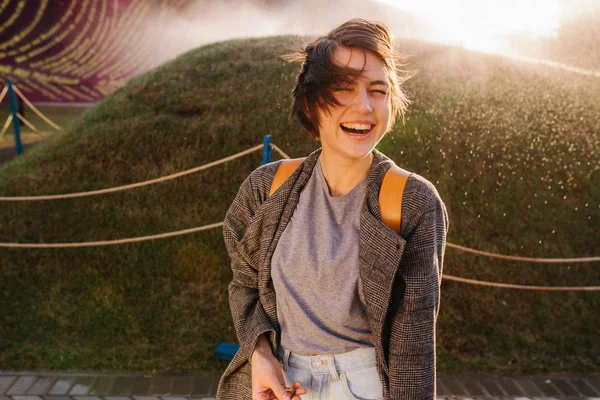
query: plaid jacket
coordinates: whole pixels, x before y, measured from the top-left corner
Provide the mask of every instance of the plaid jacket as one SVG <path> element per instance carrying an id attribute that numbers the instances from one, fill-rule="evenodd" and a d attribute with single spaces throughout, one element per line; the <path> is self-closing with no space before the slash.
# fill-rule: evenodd
<path id="1" fill-rule="evenodd" d="M 400 236 L 381 222 L 378 205 L 379 188 L 385 174 L 394 162 L 375 150 L 360 218 L 359 250 L 360 270 L 369 323 L 377 356 L 377 368 L 384 390 L 384 399 L 421 400 L 435 400 L 436 388 L 435 328 L 438 313 L 440 288 L 448 222 L 448 215 L 444 204 L 434 186 L 424 178 L 416 174 L 411 174 L 404 190 Z M 233 278 L 229 286 L 229 301 L 240 348 L 223 375 L 218 386 L 217 399 L 251 399 L 251 354 L 259 335 L 267 331 L 274 350 L 279 343 L 280 335 L 276 307 L 276 295 L 271 278 L 270 261 L 277 244 L 298 203 L 301 191 L 311 175 L 321 149 L 308 156 L 297 169 L 272 196 L 268 195 L 279 161 L 258 168 L 245 180 L 226 215 L 224 227 L 224 240 L 231 259 Z"/>

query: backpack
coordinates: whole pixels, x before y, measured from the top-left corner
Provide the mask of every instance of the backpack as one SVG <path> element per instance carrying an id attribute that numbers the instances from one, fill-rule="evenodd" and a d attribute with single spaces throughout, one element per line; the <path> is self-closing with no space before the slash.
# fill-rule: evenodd
<path id="1" fill-rule="evenodd" d="M 402 200 L 404 188 L 410 174 L 411 173 L 395 165 L 393 165 L 387 172 L 381 185 L 378 202 L 382 221 L 396 233 L 400 234 Z M 289 178 L 304 159 L 303 157 L 298 159 L 286 159 L 279 165 L 270 189 L 269 197 Z"/>

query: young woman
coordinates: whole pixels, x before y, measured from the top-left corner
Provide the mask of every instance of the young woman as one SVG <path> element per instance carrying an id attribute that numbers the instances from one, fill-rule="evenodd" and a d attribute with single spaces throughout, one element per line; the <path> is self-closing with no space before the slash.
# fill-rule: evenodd
<path id="1" fill-rule="evenodd" d="M 271 195 L 270 190 L 281 161 L 259 167 L 243 183 L 225 218 L 224 239 L 232 261 L 233 279 L 229 287 L 230 304 L 240 348 L 219 383 L 217 399 L 381 399 L 430 400 L 435 398 L 435 330 L 448 220 L 446 208 L 434 186 L 418 174 L 410 174 L 403 190 L 401 228 L 397 233 L 383 222 L 378 202 L 382 180 L 394 163 L 374 148 L 406 108 L 407 102 L 400 85 L 404 78 L 399 75 L 397 64 L 398 56 L 393 48 L 389 31 L 384 24 L 353 18 L 310 44 L 294 57 L 304 61 L 293 92 L 292 113 L 322 146 L 302 161 L 289 178 Z"/>

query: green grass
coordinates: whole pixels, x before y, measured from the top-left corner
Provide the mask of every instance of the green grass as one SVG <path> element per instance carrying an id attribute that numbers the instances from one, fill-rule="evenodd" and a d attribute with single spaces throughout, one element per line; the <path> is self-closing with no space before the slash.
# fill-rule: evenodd
<path id="1" fill-rule="evenodd" d="M 449 242 L 487 251 L 534 257 L 570 257 L 600 255 L 600 179 L 597 156 L 600 152 L 600 80 L 496 58 L 417 42 L 401 42 L 401 50 L 414 55 L 408 67 L 420 71 L 406 86 L 414 100 L 404 126 L 400 122 L 378 147 L 405 168 L 421 174 L 435 184 L 448 208 L 450 220 Z M 215 359 L 214 350 L 219 341 L 236 341 L 227 302 L 227 285 L 232 276 L 219 229 L 180 237 L 118 246 L 77 249 L 0 249 L 0 300 L 4 306 L 0 324 L 0 369 L 220 369 L 227 365 Z M 137 182 L 198 166 L 259 144 L 265 134 L 292 157 L 304 156 L 318 146 L 287 115 L 297 65 L 285 63 L 276 58 L 298 43 L 294 37 L 227 41 L 196 49 L 130 82 L 77 119 L 68 132 L 51 137 L 20 158 L 0 167 L 0 192 L 4 195 L 54 194 L 90 190 Z M 599 292 L 540 292 L 499 289 L 444 281 L 438 327 L 438 368 L 442 371 L 599 371 L 600 297 Z M 47 202 L 3 203 L 0 212 L 0 242 L 74 242 L 125 238 L 172 231 L 221 221 L 242 180 L 261 163 L 261 154 L 255 153 L 235 161 L 168 182 L 110 195 Z M 558 286 L 599 285 L 598 263 L 549 265 L 500 261 L 446 249 L 445 274 L 498 282 Z"/>

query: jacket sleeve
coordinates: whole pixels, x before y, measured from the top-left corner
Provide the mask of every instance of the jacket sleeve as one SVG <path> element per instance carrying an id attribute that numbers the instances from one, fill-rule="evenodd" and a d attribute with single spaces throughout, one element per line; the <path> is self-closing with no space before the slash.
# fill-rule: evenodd
<path id="1" fill-rule="evenodd" d="M 399 269 L 402 278 L 405 282 L 404 296 L 400 307 L 392 317 L 391 326 L 389 355 L 389 373 L 390 393 L 391 399 L 416 400 L 432 400 L 436 398 L 436 323 L 440 300 L 440 289 L 443 267 L 443 260 L 449 221 L 445 206 L 436 191 L 434 197 L 430 198 L 424 210 L 416 220 L 416 224 L 407 238 Z"/>
<path id="2" fill-rule="evenodd" d="M 223 234 L 226 247 L 231 260 L 231 268 L 234 276 L 228 287 L 230 308 L 236 332 L 242 353 L 249 361 L 259 335 L 265 332 L 270 332 L 270 340 L 273 347 L 275 342 L 275 331 L 259 300 L 258 283 L 258 264 L 244 250 L 243 241 L 253 233 L 246 230 L 258 206 L 256 193 L 260 190 L 253 183 L 251 174 L 241 186 L 225 217 L 223 229 Z"/>

